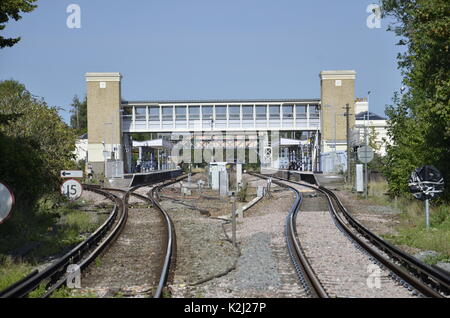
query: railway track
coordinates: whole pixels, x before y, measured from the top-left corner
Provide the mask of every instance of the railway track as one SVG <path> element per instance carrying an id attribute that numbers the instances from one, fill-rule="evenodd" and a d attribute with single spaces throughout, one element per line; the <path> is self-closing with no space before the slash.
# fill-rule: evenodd
<path id="1" fill-rule="evenodd" d="M 158 210 L 163 220 L 166 236 L 165 234 L 163 253 L 163 260 L 160 269 L 160 274 L 157 287 L 153 298 L 159 298 L 163 297 L 163 290 L 172 276 L 176 260 L 176 237 L 174 224 L 169 214 L 163 209 L 159 203 L 159 191 L 163 188 L 187 178 L 187 175 L 164 182 L 151 188 L 148 197 L 134 192 L 138 189 L 147 186 L 147 185 L 138 186 L 133 188 L 127 192 L 128 197 L 127 200 L 131 195 L 143 201 L 151 204 L 154 208 Z M 123 190 L 111 188 L 107 188 L 106 190 L 124 192 Z"/>
<path id="2" fill-rule="evenodd" d="M 176 257 L 176 241 L 175 232 L 172 220 L 169 216 L 161 207 L 158 202 L 159 190 L 164 187 L 177 182 L 187 177 L 186 175 L 178 178 L 163 182 L 153 187 L 150 192 L 148 197 L 134 192 L 140 188 L 148 185 L 137 186 L 127 191 L 121 189 L 107 188 L 101 188 L 97 186 L 87 185 L 83 185 L 84 189 L 101 195 L 109 199 L 114 202 L 114 206 L 107 220 L 93 233 L 84 241 L 79 244 L 66 254 L 57 260 L 48 267 L 41 271 L 35 270 L 24 278 L 10 286 L 0 292 L 0 298 L 20 298 L 27 297 L 30 293 L 43 284 L 45 284 L 45 292 L 41 297 L 45 298 L 50 296 L 54 292 L 65 284 L 68 278 L 67 269 L 70 264 L 77 264 L 82 272 L 86 270 L 93 261 L 111 247 L 121 234 L 127 222 L 128 216 L 128 204 L 130 195 L 152 205 L 162 215 L 166 229 L 163 241 L 165 243 L 163 248 L 164 252 L 163 262 L 161 266 L 157 289 L 153 296 L 156 298 L 162 297 L 164 288 L 170 276 L 171 265 L 174 265 Z M 116 194 L 118 192 L 123 194 L 123 198 Z"/>
<path id="3" fill-rule="evenodd" d="M 118 237 L 126 222 L 127 216 L 127 207 L 119 197 L 97 187 L 88 185 L 84 185 L 84 189 L 104 196 L 114 202 L 114 206 L 107 220 L 93 233 L 84 241 L 74 247 L 74 248 L 42 271 L 34 271 L 24 278 L 0 292 L 0 298 L 22 298 L 27 296 L 42 284 L 46 284 L 46 290 L 42 297 L 48 297 L 65 283 L 67 279 L 67 269 L 70 264 L 78 264 L 81 270 L 85 269 L 88 265 Z"/>
<path id="4" fill-rule="evenodd" d="M 361 250 L 368 255 L 377 263 L 385 267 L 398 280 L 401 285 L 414 290 L 426 297 L 439 298 L 449 294 L 449 278 L 442 273 L 423 263 L 381 239 L 358 222 L 348 212 L 337 197 L 331 190 L 319 185 L 290 180 L 293 178 L 300 179 L 300 175 L 290 172 L 285 178 L 275 175 L 268 175 L 253 174 L 262 178 L 272 178 L 274 183 L 292 190 L 296 195 L 296 200 L 287 218 L 286 225 L 286 238 L 290 255 L 298 274 L 300 280 L 311 297 L 326 298 L 330 296 L 327 290 L 326 282 L 322 281 L 316 272 L 317 268 L 313 266 L 299 239 L 297 226 L 299 222 L 297 220 L 299 210 L 302 204 L 303 197 L 298 189 L 299 186 L 308 188 L 319 193 L 326 199 L 329 209 L 329 213 L 332 217 L 336 226 Z"/>

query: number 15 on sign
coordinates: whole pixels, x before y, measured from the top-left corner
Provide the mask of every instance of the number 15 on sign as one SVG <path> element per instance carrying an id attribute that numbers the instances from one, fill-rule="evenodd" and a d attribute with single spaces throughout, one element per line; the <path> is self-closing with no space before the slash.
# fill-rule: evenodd
<path id="1" fill-rule="evenodd" d="M 68 197 L 68 199 L 73 201 L 74 200 L 78 199 L 81 195 L 83 190 L 82 186 L 80 182 L 76 180 L 71 179 L 64 182 L 61 187 L 61 192 L 64 196 Z"/>

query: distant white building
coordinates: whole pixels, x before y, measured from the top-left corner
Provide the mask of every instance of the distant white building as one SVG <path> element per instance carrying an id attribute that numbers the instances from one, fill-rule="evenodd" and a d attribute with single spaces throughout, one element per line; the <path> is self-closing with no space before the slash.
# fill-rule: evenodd
<path id="1" fill-rule="evenodd" d="M 88 138 L 86 133 L 78 138 L 75 145 L 76 145 L 76 149 L 73 153 L 75 154 L 76 161 L 85 160 L 87 163 Z"/>
<path id="2" fill-rule="evenodd" d="M 369 112 L 369 104 L 367 98 L 356 99 L 355 106 L 355 114 L 356 119 L 355 124 L 355 129 L 359 130 L 359 138 L 360 144 L 364 144 L 364 136 L 366 128 L 369 135 L 374 131 L 376 136 L 376 144 L 380 147 L 376 151 L 379 155 L 384 156 L 386 155 L 386 145 L 391 142 L 387 133 L 387 128 L 388 126 L 386 118 L 378 115 L 374 113 Z"/>

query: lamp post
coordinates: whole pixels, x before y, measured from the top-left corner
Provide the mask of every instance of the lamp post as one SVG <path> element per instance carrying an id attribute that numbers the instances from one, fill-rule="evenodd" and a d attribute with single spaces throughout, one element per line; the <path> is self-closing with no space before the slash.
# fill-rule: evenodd
<path id="1" fill-rule="evenodd" d="M 370 125 L 370 114 L 369 109 L 370 97 L 371 91 L 368 91 L 368 102 L 367 113 L 365 117 L 366 120 L 367 118 L 367 122 L 365 125 L 365 142 L 366 148 L 365 147 L 366 152 L 365 155 L 367 158 L 367 151 L 369 144 L 369 140 L 368 133 L 367 128 L 368 130 L 368 125 Z M 365 197 L 367 200 L 368 196 L 368 165 L 369 164 L 365 163 Z"/>
<path id="2" fill-rule="evenodd" d="M 347 144 L 347 183 L 352 184 L 353 184 L 352 180 L 351 167 L 351 162 L 350 153 L 351 155 L 350 148 L 350 115 L 354 115 L 350 113 L 350 104 L 346 104 L 346 106 L 342 108 L 345 109 L 346 123 Z"/>

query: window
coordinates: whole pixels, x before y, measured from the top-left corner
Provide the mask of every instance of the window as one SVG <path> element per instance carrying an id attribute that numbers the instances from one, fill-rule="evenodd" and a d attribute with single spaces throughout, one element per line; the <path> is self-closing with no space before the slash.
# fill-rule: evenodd
<path id="1" fill-rule="evenodd" d="M 309 107 L 310 119 L 319 119 L 320 117 L 320 113 L 319 106 L 317 105 L 310 105 Z"/>
<path id="2" fill-rule="evenodd" d="M 253 106 L 244 106 L 242 107 L 243 119 L 246 120 L 252 120 L 254 119 L 253 114 Z"/>
<path id="3" fill-rule="evenodd" d="M 217 106 L 215 107 L 216 115 L 216 120 L 226 120 L 226 115 L 227 107 L 225 106 Z"/>
<path id="4" fill-rule="evenodd" d="M 163 121 L 172 121 L 173 119 L 173 108 L 172 106 L 166 107 L 168 106 L 164 106 L 163 108 L 162 106 L 162 115 Z"/>
<path id="5" fill-rule="evenodd" d="M 190 106 L 189 109 L 189 116 L 190 120 L 199 120 L 200 118 L 200 106 Z"/>
<path id="6" fill-rule="evenodd" d="M 229 106 L 229 119 L 232 120 L 240 120 L 240 106 L 235 106 L 234 104 L 233 106 Z"/>
<path id="7" fill-rule="evenodd" d="M 307 117 L 307 113 L 306 106 L 304 105 L 296 105 L 296 118 L 299 119 L 306 119 Z"/>
<path id="8" fill-rule="evenodd" d="M 136 120 L 146 120 L 146 107 L 135 107 L 135 116 Z"/>
<path id="9" fill-rule="evenodd" d="M 283 105 L 282 110 L 283 108 L 283 119 L 293 119 L 293 105 Z"/>
<path id="10" fill-rule="evenodd" d="M 159 121 L 160 119 L 160 107 L 158 106 L 150 106 L 149 109 L 149 120 L 152 121 Z"/>
<path id="11" fill-rule="evenodd" d="M 186 119 L 186 106 L 176 106 L 175 108 L 176 120 L 179 121 L 185 121 Z"/>
<path id="12" fill-rule="evenodd" d="M 257 105 L 256 108 L 256 119 L 259 120 L 266 120 L 267 118 L 267 109 L 266 105 Z"/>
<path id="13" fill-rule="evenodd" d="M 211 121 L 209 120 L 213 119 L 213 107 L 211 106 L 203 106 L 202 109 L 202 116 L 203 120 Z"/>
<path id="14" fill-rule="evenodd" d="M 269 112 L 270 119 L 280 119 L 280 105 L 271 105 L 269 109 L 270 114 Z"/>

